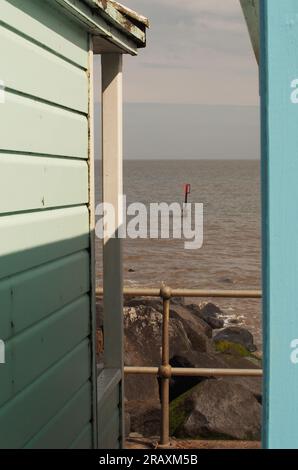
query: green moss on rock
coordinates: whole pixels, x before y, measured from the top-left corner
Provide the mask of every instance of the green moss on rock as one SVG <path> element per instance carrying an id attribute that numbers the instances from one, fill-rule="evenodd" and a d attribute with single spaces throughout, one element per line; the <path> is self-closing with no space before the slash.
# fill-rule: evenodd
<path id="1" fill-rule="evenodd" d="M 238 343 L 231 342 L 227 340 L 220 340 L 215 342 L 215 347 L 217 352 L 235 355 L 243 357 L 246 357 L 251 356 L 251 353 L 242 345 Z"/>
<path id="2" fill-rule="evenodd" d="M 170 435 L 172 436 L 176 435 L 180 427 L 182 426 L 189 415 L 191 410 L 190 403 L 190 397 L 193 391 L 197 387 L 194 387 L 183 394 L 170 403 Z"/>

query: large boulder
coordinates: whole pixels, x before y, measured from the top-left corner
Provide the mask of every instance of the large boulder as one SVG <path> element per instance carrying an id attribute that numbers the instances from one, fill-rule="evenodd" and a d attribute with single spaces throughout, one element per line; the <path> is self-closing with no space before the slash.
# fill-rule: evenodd
<path id="1" fill-rule="evenodd" d="M 157 436 L 160 434 L 161 422 L 161 407 L 159 402 L 153 400 L 143 401 L 137 400 L 127 402 L 126 407 L 126 412 L 129 417 L 129 433 L 137 433 L 143 436 L 148 437 Z M 125 431 L 128 433 L 128 430 Z"/>
<path id="2" fill-rule="evenodd" d="M 161 362 L 162 319 L 162 314 L 152 307 L 147 305 L 140 305 L 137 307 L 125 307 L 124 312 L 125 342 L 125 366 L 159 366 Z M 209 345 L 210 340 L 204 335 L 202 331 L 194 331 L 193 335 L 188 334 L 191 329 L 185 320 L 183 321 L 178 314 L 170 317 L 169 331 L 170 335 L 170 352 L 171 356 L 182 354 L 187 357 L 192 355 L 195 350 L 206 350 Z M 126 376 L 125 392 L 128 400 L 158 400 L 159 394 L 157 377 L 149 375 Z"/>
<path id="3" fill-rule="evenodd" d="M 204 320 L 197 316 L 186 306 L 180 304 L 176 304 L 171 307 L 170 312 L 170 319 L 177 319 L 181 321 L 188 335 L 195 350 L 202 352 L 207 350 L 209 343 L 208 338 L 212 338 L 212 329 Z"/>
<path id="4" fill-rule="evenodd" d="M 248 357 L 234 356 L 229 354 L 225 354 L 213 352 L 191 352 L 188 356 L 178 355 L 171 358 L 170 362 L 171 366 L 177 368 L 181 367 L 188 368 L 233 369 L 261 369 L 262 367 L 261 361 Z M 204 380 L 212 378 L 212 374 L 208 377 L 187 377 L 173 376 L 170 381 L 170 401 L 172 401 L 185 392 Z M 261 404 L 262 400 L 262 377 L 230 377 L 226 379 L 232 383 L 236 383 L 240 384 L 249 390 Z"/>
<path id="5" fill-rule="evenodd" d="M 255 345 L 253 336 L 247 329 L 240 327 L 228 327 L 223 329 L 216 334 L 213 339 L 215 346 L 216 350 L 220 352 L 239 355 L 240 356 L 248 356 L 257 350 Z"/>
<path id="6" fill-rule="evenodd" d="M 191 310 L 194 314 L 200 318 L 205 322 L 213 329 L 219 329 L 223 328 L 224 324 L 223 315 L 224 315 L 220 308 L 217 305 L 210 302 L 206 302 L 199 305 L 195 304 L 190 304 L 186 307 Z"/>
<path id="7" fill-rule="evenodd" d="M 206 378 L 202 377 L 196 377 L 186 376 L 182 377 L 178 376 L 172 376 L 170 380 L 170 391 L 169 393 L 170 397 L 170 401 L 174 400 L 179 396 L 184 393 L 188 390 L 192 388 Z M 183 356 L 176 355 L 170 359 L 170 366 L 177 368 L 192 368 L 196 366 L 194 366 L 195 360 L 191 360 L 191 357 L 187 358 Z"/>
<path id="8" fill-rule="evenodd" d="M 124 307 L 132 307 L 137 308 L 140 306 L 149 307 L 153 308 L 159 312 L 162 313 L 163 309 L 163 307 L 161 299 L 157 298 L 147 297 L 126 297 L 124 300 Z"/>
<path id="9" fill-rule="evenodd" d="M 205 439 L 216 438 L 246 440 L 259 440 L 261 432 L 261 406 L 253 394 L 241 384 L 233 383 L 226 379 L 209 379 L 204 381 L 173 401 L 170 406 L 170 412 L 171 434 L 180 438 Z"/>

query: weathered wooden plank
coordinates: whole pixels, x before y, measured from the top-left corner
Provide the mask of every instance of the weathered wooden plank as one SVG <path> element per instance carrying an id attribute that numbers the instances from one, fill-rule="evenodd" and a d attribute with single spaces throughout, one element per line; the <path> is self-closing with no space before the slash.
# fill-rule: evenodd
<path id="1" fill-rule="evenodd" d="M 92 425 L 90 424 L 85 427 L 85 428 L 80 434 L 74 441 L 70 447 L 72 449 L 91 449 L 92 447 Z"/>
<path id="2" fill-rule="evenodd" d="M 34 157 L 23 155 L 0 154 L 0 213 L 16 212 L 64 206 L 83 204 L 88 202 L 88 165 L 86 161 L 60 158 Z"/>
<path id="3" fill-rule="evenodd" d="M 0 279 L 5 277 L 81 250 L 89 247 L 89 217 L 88 210 L 86 206 L 75 207 L 21 214 L 4 216 L 0 217 L 0 255 L 1 259 L 0 268 Z"/>
<path id="4" fill-rule="evenodd" d="M 42 449 L 67 449 L 81 432 L 86 432 L 85 428 L 91 420 L 91 383 L 88 381 L 74 396 L 58 414 L 32 439 L 26 444 L 25 448 Z"/>
<path id="5" fill-rule="evenodd" d="M 120 30 L 119 25 L 115 26 L 111 24 L 110 17 L 107 22 L 103 16 L 103 12 L 100 8 L 92 9 L 87 6 L 85 2 L 74 0 L 52 0 L 62 7 L 64 12 L 68 12 L 71 17 L 75 18 L 79 21 L 83 28 L 86 28 L 96 38 L 103 38 L 108 47 L 109 44 L 114 44 L 117 48 L 117 52 L 122 53 L 129 53 L 135 55 L 137 54 L 137 50 L 138 44 L 144 47 L 145 43 L 135 36 L 134 37 L 130 36 L 125 32 Z M 94 43 L 96 53 L 109 52 L 109 50 L 105 48 L 101 48 L 97 49 L 97 42 Z"/>
<path id="6" fill-rule="evenodd" d="M 38 43 L 86 69 L 88 68 L 88 34 L 75 22 L 60 13 L 61 11 L 54 7 L 52 0 L 28 0 L 24 1 L 16 0 L 0 0 L 1 18 L 1 22 L 11 27 L 18 32 L 31 38 Z"/>
<path id="7" fill-rule="evenodd" d="M 13 399 L 5 404 L 0 410 L 0 448 L 22 448 L 40 429 L 46 425 L 83 385 L 87 381 L 90 376 L 90 350 L 89 341 L 85 340 L 58 363 L 46 372 L 36 381 Z"/>
<path id="8" fill-rule="evenodd" d="M 119 409 L 115 409 L 113 413 L 110 413 L 108 421 L 104 422 L 104 425 L 100 427 L 99 442 L 99 449 L 119 449 L 120 445 L 119 435 L 120 433 L 120 418 Z"/>
<path id="9" fill-rule="evenodd" d="M 8 400 L 10 400 L 18 393 L 40 376 L 41 374 L 64 356 L 85 338 L 90 334 L 90 300 L 87 294 L 67 306 L 26 330 L 22 333 L 14 337 L 5 344 L 5 350 L 6 362 L 0 367 L 0 406 Z"/>
<path id="10" fill-rule="evenodd" d="M 52 313 L 72 302 L 79 297 L 89 291 L 90 283 L 89 254 L 86 250 L 62 258 L 33 269 L 24 272 L 18 275 L 12 276 L 0 282 L 0 338 L 6 340 L 37 322 L 45 318 Z"/>
<path id="11" fill-rule="evenodd" d="M 104 428 L 107 423 L 108 422 L 111 415 L 119 408 L 120 396 L 120 387 L 118 382 L 113 388 L 109 390 L 109 395 L 105 397 L 105 400 L 101 400 L 98 407 L 99 413 L 99 419 L 100 425 Z M 102 433 L 102 428 L 101 431 Z"/>
<path id="12" fill-rule="evenodd" d="M 118 382 L 113 388 L 109 390 L 109 394 L 105 398 L 99 402 L 98 415 L 98 424 L 99 446 L 101 449 L 108 448 L 114 449 L 115 448 L 119 448 L 120 422 L 120 411 L 119 407 L 120 401 L 120 386 Z"/>
<path id="13" fill-rule="evenodd" d="M 88 122 L 85 116 L 46 104 L 5 91 L 5 103 L 0 104 L 0 117 L 1 121 L 0 132 L 0 150 L 5 151 L 16 151 L 24 153 L 32 153 L 84 158 L 88 159 Z"/>
<path id="14" fill-rule="evenodd" d="M 119 384 L 122 379 L 122 369 L 110 369 L 106 367 L 100 372 L 97 381 L 97 395 L 98 407 L 105 406 L 105 402 L 110 399 L 110 393 L 118 387 L 118 404 L 119 402 Z"/>
<path id="15" fill-rule="evenodd" d="M 88 81 L 87 72 L 73 65 L 54 55 L 46 49 L 42 48 L 8 29 L 0 25 L 0 45 L 1 65 L 0 78 L 4 83 L 6 88 L 10 88 L 23 93 L 82 112 L 88 113 Z"/>
<path id="16" fill-rule="evenodd" d="M 294 0 L 266 0 L 261 3 L 261 86 L 262 108 L 262 153 L 263 241 L 264 343 L 264 417 L 263 422 L 264 446 L 274 449 L 298 448 L 297 424 L 298 418 L 298 407 L 296 395 L 298 386 L 298 301 L 297 290 L 298 268 L 298 246 L 297 242 L 298 224 L 297 209 L 298 187 L 297 183 L 298 165 L 298 135 L 297 131 L 298 109 L 298 57 L 297 53 L 298 31 L 298 2 Z"/>
<path id="17" fill-rule="evenodd" d="M 143 16 L 139 15 L 135 12 L 127 8 L 122 5 L 116 5 L 111 2 L 107 2 L 104 0 L 86 0 L 87 4 L 88 2 L 92 8 L 101 9 L 104 16 L 105 17 L 123 31 L 128 35 L 133 37 L 137 41 L 144 45 L 146 41 L 146 27 L 149 27 L 149 20 Z"/>

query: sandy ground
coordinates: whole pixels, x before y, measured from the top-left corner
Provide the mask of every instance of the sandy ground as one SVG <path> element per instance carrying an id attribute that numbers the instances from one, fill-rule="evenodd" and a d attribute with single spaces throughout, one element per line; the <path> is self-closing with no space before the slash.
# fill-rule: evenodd
<path id="1" fill-rule="evenodd" d="M 261 442 L 245 441 L 218 441 L 214 440 L 210 441 L 201 440 L 203 441 L 193 440 L 181 440 L 171 439 L 171 449 L 261 449 Z M 151 438 L 131 437 L 126 440 L 126 449 L 153 449 L 158 448 L 158 438 Z"/>

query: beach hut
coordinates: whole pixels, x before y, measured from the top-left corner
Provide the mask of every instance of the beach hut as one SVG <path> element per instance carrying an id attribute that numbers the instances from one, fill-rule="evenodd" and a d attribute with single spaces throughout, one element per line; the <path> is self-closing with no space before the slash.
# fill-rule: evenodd
<path id="1" fill-rule="evenodd" d="M 298 448 L 298 440 L 296 426 L 298 415 L 296 392 L 298 385 L 298 302 L 297 290 L 298 268 L 298 247 L 297 243 L 298 223 L 297 211 L 298 143 L 297 123 L 298 119 L 298 58 L 297 54 L 298 36 L 298 2 L 291 0 L 280 1 L 276 0 L 241 0 L 256 55 L 260 58 L 260 80 L 262 147 L 262 191 L 263 209 L 262 218 L 263 240 L 263 298 L 264 366 L 263 445 L 269 448 Z"/>
<path id="2" fill-rule="evenodd" d="M 1 53 L 0 82 L 0 323 L 0 448 L 117 448 L 122 446 L 122 298 L 120 242 L 106 240 L 105 251 L 105 368 L 97 378 L 95 354 L 94 194 L 93 113 L 93 54 L 102 54 L 102 101 L 104 182 L 104 199 L 114 204 L 122 190 L 122 54 L 136 55 L 138 48 L 145 47 L 147 19 L 111 0 L 1 0 L 0 49 Z"/>

